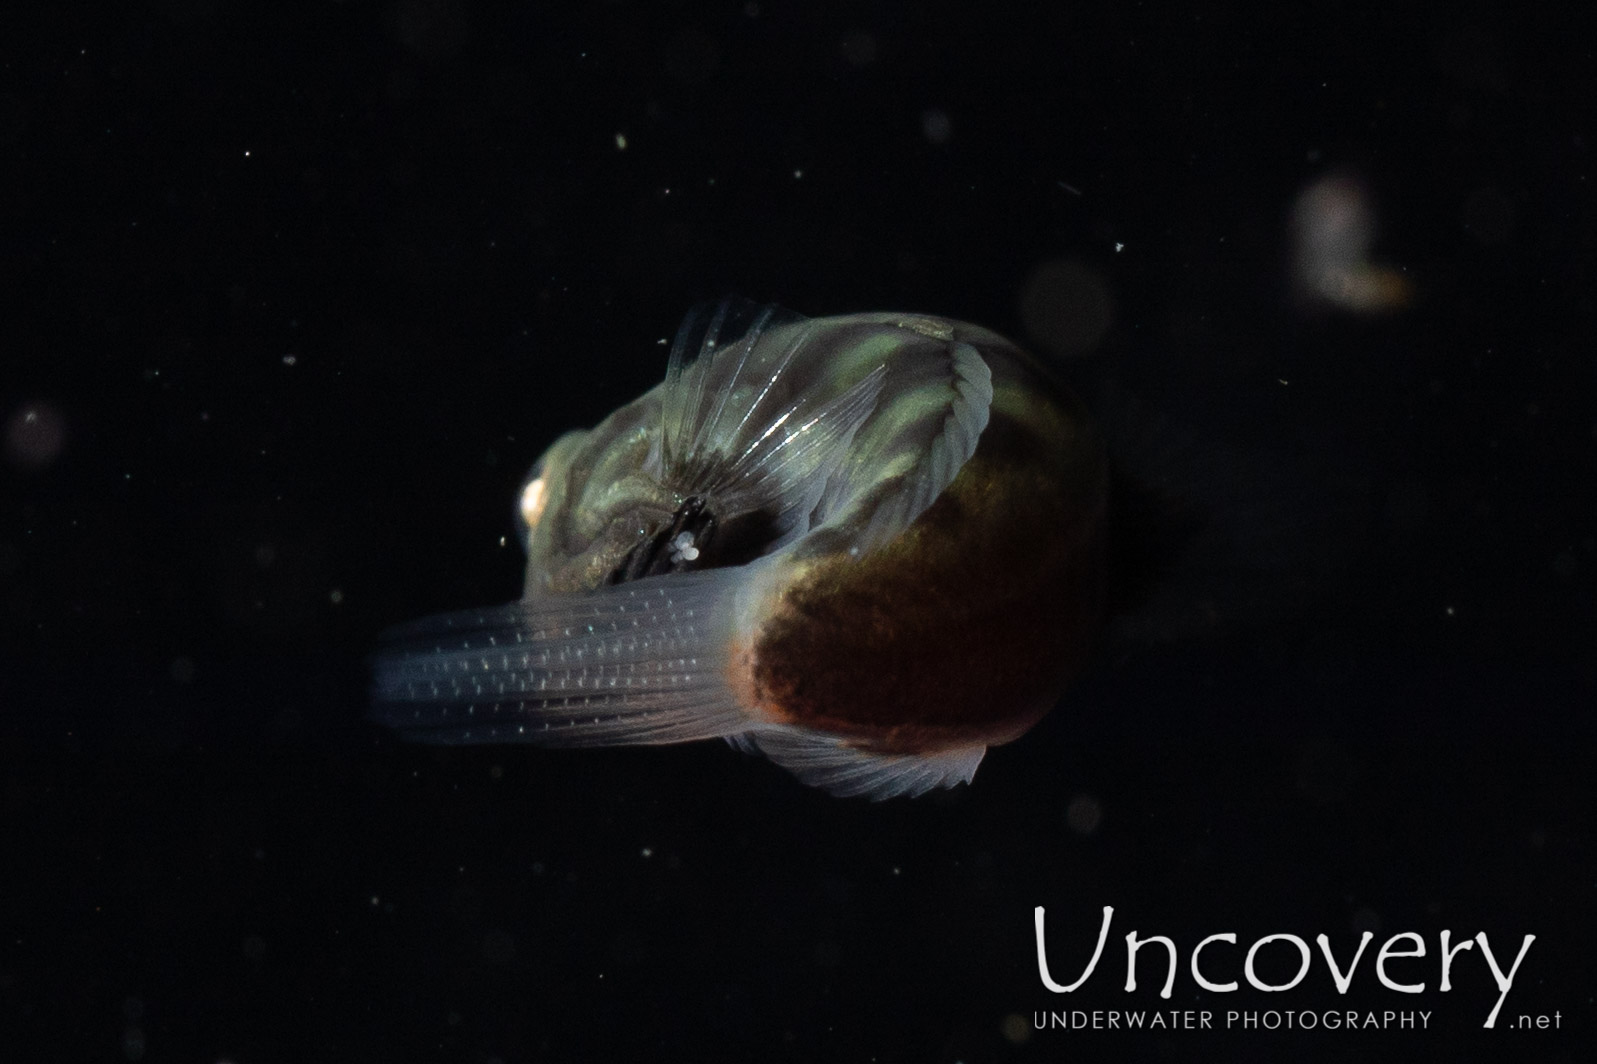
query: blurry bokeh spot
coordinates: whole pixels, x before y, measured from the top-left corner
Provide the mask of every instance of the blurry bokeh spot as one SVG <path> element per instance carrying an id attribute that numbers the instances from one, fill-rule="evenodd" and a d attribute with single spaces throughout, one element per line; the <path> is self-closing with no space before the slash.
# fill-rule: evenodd
<path id="1" fill-rule="evenodd" d="M 666 41 L 663 51 L 663 61 L 666 72 L 676 80 L 689 84 L 697 84 L 706 81 L 716 72 L 720 62 L 720 46 L 713 38 L 699 30 L 687 29 L 674 34 Z"/>
<path id="2" fill-rule="evenodd" d="M 394 35 L 403 47 L 422 60 L 435 63 L 450 59 L 459 54 L 471 37 L 465 7 L 456 0 L 404 0 L 389 11 L 389 22 Z"/>
<path id="3" fill-rule="evenodd" d="M 1026 1017 L 1015 1013 L 1011 1013 L 1004 1016 L 1000 1022 L 999 1028 L 1003 1037 L 1012 1044 L 1019 1045 L 1028 1041 L 1031 1036 L 1031 1030 Z"/>
<path id="4" fill-rule="evenodd" d="M 1511 239 L 1515 230 L 1515 205 L 1510 199 L 1491 186 L 1485 186 L 1474 191 L 1465 202 L 1463 210 L 1463 224 L 1470 236 L 1482 245 L 1489 246 L 1505 243 Z"/>
<path id="5" fill-rule="evenodd" d="M 1079 355 L 1094 348 L 1112 325 L 1115 311 L 1108 284 L 1095 269 L 1075 259 L 1057 259 L 1044 262 L 1035 267 L 1024 283 L 1020 293 L 1020 312 L 1028 337 L 1045 352 L 1064 357 Z"/>
<path id="6" fill-rule="evenodd" d="M 35 401 L 24 404 L 12 412 L 6 420 L 4 436 L 4 451 L 7 461 L 15 467 L 29 471 L 43 470 L 55 462 L 64 447 L 67 433 L 66 419 L 57 408 L 47 402 Z"/>
<path id="7" fill-rule="evenodd" d="M 1066 821 L 1072 831 L 1082 835 L 1092 835 L 1102 823 L 1103 811 L 1100 802 L 1090 795 L 1079 795 L 1071 800 L 1066 809 Z"/>
<path id="8" fill-rule="evenodd" d="M 1293 281 L 1303 303 L 1367 314 L 1397 310 L 1409 304 L 1412 295 L 1410 282 L 1401 270 L 1369 259 L 1379 229 L 1370 191 L 1357 175 L 1344 171 L 1330 174 L 1312 183 L 1299 194 L 1292 209 Z"/>
<path id="9" fill-rule="evenodd" d="M 865 30 L 854 30 L 847 33 L 840 43 L 840 50 L 846 62 L 856 68 L 862 68 L 875 62 L 877 55 L 877 45 L 874 36 Z"/>

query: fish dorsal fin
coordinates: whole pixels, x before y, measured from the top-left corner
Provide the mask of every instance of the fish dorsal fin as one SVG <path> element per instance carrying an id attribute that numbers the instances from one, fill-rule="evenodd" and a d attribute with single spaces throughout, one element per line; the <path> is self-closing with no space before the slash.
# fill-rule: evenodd
<path id="1" fill-rule="evenodd" d="M 760 513 L 769 521 L 776 547 L 805 532 L 823 490 L 845 456 L 856 433 L 874 411 L 888 372 L 881 364 L 854 375 L 834 374 L 816 349 L 816 323 L 790 311 L 726 299 L 712 309 L 689 315 L 674 341 L 662 394 L 660 431 L 655 473 L 663 484 L 682 497 L 703 496 L 726 513 Z"/>
<path id="2" fill-rule="evenodd" d="M 859 431 L 845 461 L 838 468 L 822 497 L 817 522 L 827 534 L 816 541 L 817 550 L 835 550 L 841 540 L 854 555 L 876 550 L 899 535 L 921 515 L 952 482 L 973 454 L 989 419 L 993 394 L 990 367 L 973 344 L 921 331 L 937 323 L 917 322 L 919 357 L 896 361 L 873 418 Z"/>

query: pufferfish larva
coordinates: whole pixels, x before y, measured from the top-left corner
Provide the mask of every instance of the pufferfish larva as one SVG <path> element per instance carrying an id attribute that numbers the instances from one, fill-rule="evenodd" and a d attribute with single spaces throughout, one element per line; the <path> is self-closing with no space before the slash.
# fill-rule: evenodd
<path id="1" fill-rule="evenodd" d="M 551 747 L 663 744 L 720 738 L 778 763 L 804 782 L 840 795 L 911 796 L 970 780 L 988 747 L 1015 739 L 1040 720 L 1087 658 L 1104 614 L 1107 470 L 1103 447 L 1082 406 L 1019 347 L 983 327 L 930 316 L 876 312 L 810 319 L 772 308 L 727 302 L 686 322 L 673 345 L 665 381 L 590 429 L 561 436 L 536 464 L 520 499 L 528 558 L 523 599 L 510 605 L 427 618 L 390 632 L 375 664 L 374 718 L 417 740 L 448 743 L 529 743 Z"/>

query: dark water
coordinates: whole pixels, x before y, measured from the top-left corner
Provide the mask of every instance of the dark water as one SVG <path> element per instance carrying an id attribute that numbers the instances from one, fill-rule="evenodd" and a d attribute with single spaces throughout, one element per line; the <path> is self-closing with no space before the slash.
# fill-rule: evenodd
<path id="1" fill-rule="evenodd" d="M 823 13 L 790 4 L 520 6 L 512 13 L 419 0 L 393 5 L 80 7 L 9 16 L 1 119 L 0 330 L 0 1039 L 16 1060 L 531 1060 L 1582 1059 L 1593 1038 L 1594 381 L 1590 97 L 1577 32 L 1549 15 L 1266 5 L 1248 13 L 1100 5 L 1014 21 L 965 5 L 875 5 Z M 1190 441 L 1296 473 L 1305 499 L 1336 498 L 1334 532 L 1310 520 L 1259 533 L 1315 577 L 1288 614 L 1238 618 L 1219 637 L 1123 644 L 1026 740 L 990 754 L 974 786 L 912 802 L 837 801 L 723 747 L 581 752 L 405 747 L 363 722 L 367 655 L 381 627 L 426 612 L 508 600 L 520 591 L 511 506 L 524 471 L 559 430 L 590 423 L 660 379 L 666 338 L 692 303 L 733 292 L 815 314 L 901 307 L 978 321 L 1070 359 L 1077 380 L 1115 380 Z M 1334 173 L 1360 183 L 1383 223 L 1372 258 L 1407 273 L 1409 305 L 1376 316 L 1302 304 L 1288 282 L 1293 200 Z M 1035 1013 L 1165 1008 L 1212 1012 L 1214 1031 L 1032 1030 Z M 1426 1030 L 1227 1029 L 1227 1014 L 1348 1011 L 1427 1013 Z M 1308 942 L 1314 966 L 1292 991 L 1256 991 L 1241 973 L 1248 944 L 1280 932 Z M 1535 934 L 1493 1030 L 1481 1027 L 1499 994 L 1477 948 L 1457 956 L 1450 992 L 1438 989 L 1442 931 L 1456 942 L 1484 930 L 1504 969 Z M 1106 904 L 1116 918 L 1096 975 L 1072 995 L 1050 994 L 1038 979 L 1032 909 L 1046 906 L 1055 979 L 1077 978 Z M 1126 993 L 1124 933 L 1169 935 L 1182 958 L 1167 1002 L 1160 946 L 1148 947 Z M 1376 951 L 1402 931 L 1422 936 L 1426 957 L 1386 962 L 1403 995 L 1377 982 Z M 1344 998 L 1313 940 L 1323 932 L 1343 965 L 1366 929 L 1375 934 Z M 1193 945 L 1225 931 L 1203 964 L 1235 993 L 1201 991 L 1186 965 Z M 1288 982 L 1296 952 L 1279 942 L 1259 954 L 1260 981 Z"/>

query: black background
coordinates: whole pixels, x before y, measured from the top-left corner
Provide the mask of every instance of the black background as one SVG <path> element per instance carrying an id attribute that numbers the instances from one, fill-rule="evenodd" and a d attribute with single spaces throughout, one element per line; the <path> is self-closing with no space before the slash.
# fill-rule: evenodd
<path id="1" fill-rule="evenodd" d="M 172 3 L 7 11 L 0 76 L 0 429 L 0 1037 L 16 1060 L 388 1060 L 761 1059 L 966 1062 L 1076 1058 L 1578 1059 L 1594 1025 L 1592 801 L 1594 386 L 1590 45 L 1571 21 L 1489 5 L 1073 6 L 1021 17 L 988 5 L 322 3 Z M 1114 298 L 1108 333 L 1065 371 L 1082 381 L 1113 379 L 1196 441 L 1267 458 L 1338 501 L 1336 541 L 1291 544 L 1333 560 L 1310 602 L 1220 637 L 1117 647 L 1032 735 L 990 755 L 973 788 L 883 805 L 833 799 L 720 746 L 586 752 L 406 747 L 364 723 L 365 655 L 388 623 L 519 594 L 511 505 L 524 472 L 557 432 L 593 421 L 658 381 L 675 322 L 695 302 L 733 292 L 815 315 L 899 307 L 974 320 L 1026 339 L 1020 295 L 1038 265 L 1064 258 L 1089 270 Z M 1201 994 L 1182 966 L 1172 1008 L 1430 1010 L 1430 1030 L 1131 1034 L 1028 1030 L 1036 1010 L 1157 1008 L 1152 965 L 1127 995 L 1120 936 L 1134 927 L 1191 946 L 1208 933 L 1328 935 L 1343 958 L 1365 928 L 1378 934 L 1344 1000 L 1319 962 L 1294 992 Z M 1334 172 L 1360 175 L 1383 219 L 1378 257 L 1406 270 L 1416 296 L 1408 309 L 1367 319 L 1295 303 L 1286 276 L 1293 197 Z M 1476 950 L 1438 992 L 1437 934 L 1487 932 L 1505 964 L 1526 932 L 1538 935 L 1494 1031 L 1480 1026 L 1497 995 Z M 1047 905 L 1057 975 L 1078 971 L 1106 903 L 1117 917 L 1098 975 L 1070 998 L 1047 994 L 1036 975 L 1031 908 Z M 1410 998 L 1375 983 L 1374 949 L 1401 930 L 1425 936 L 1428 958 L 1393 965 L 1428 989 Z M 1510 1030 L 1517 1015 L 1557 1013 L 1561 1032 Z M 1216 978 L 1238 977 L 1241 949 L 1214 953 Z"/>

